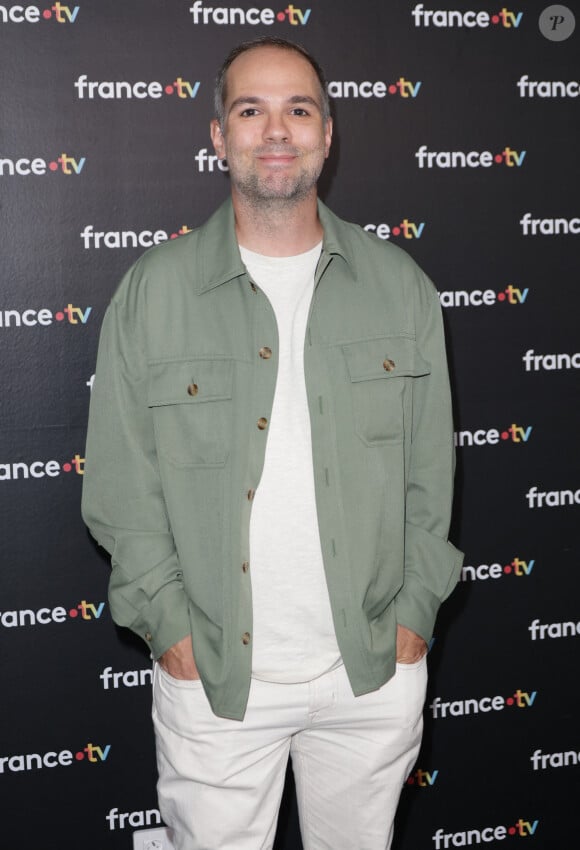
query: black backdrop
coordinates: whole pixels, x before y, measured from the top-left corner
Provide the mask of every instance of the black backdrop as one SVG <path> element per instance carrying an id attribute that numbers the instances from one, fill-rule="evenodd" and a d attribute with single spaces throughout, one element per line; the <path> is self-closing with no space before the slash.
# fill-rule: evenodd
<path id="1" fill-rule="evenodd" d="M 0 376 L 1 659 L 0 785 L 3 847 L 131 848 L 134 829 L 157 826 L 148 654 L 137 639 L 113 626 L 106 602 L 107 562 L 85 531 L 79 513 L 86 419 L 101 318 L 120 276 L 148 245 L 200 224 L 228 193 L 228 179 L 212 159 L 208 134 L 214 69 L 239 40 L 269 33 L 301 41 L 321 60 L 332 86 L 336 140 L 321 192 L 335 212 L 406 248 L 437 283 L 444 309 L 456 405 L 458 440 L 457 505 L 452 540 L 466 552 L 464 579 L 440 615 L 432 648 L 424 746 L 402 796 L 396 850 L 424 850 L 526 839 L 535 848 L 573 848 L 579 780 L 580 738 L 577 732 L 579 604 L 577 524 L 580 504 L 578 377 L 580 344 L 578 333 L 578 32 L 556 42 L 571 20 L 561 7 L 545 16 L 548 39 L 537 23 L 546 5 L 529 0 L 512 8 L 458 1 L 453 12 L 428 4 L 308 0 L 311 7 L 215 6 L 191 0 L 80 0 L 80 5 L 0 5 Z M 289 781 L 276 847 L 300 850 L 296 813 Z M 155 847 L 148 832 L 134 839 L 140 849 Z"/>

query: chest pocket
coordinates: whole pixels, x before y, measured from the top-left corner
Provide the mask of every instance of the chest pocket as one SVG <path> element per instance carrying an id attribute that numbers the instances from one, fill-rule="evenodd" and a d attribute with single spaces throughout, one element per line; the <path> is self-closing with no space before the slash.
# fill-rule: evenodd
<path id="1" fill-rule="evenodd" d="M 232 410 L 233 362 L 232 358 L 208 357 L 175 361 L 150 363 L 149 368 L 148 403 L 153 412 L 155 433 L 159 452 L 175 466 L 221 467 L 226 461 L 229 453 L 233 416 Z"/>
<path id="2" fill-rule="evenodd" d="M 408 380 L 429 374 L 430 366 L 422 357 L 414 340 L 407 337 L 393 337 L 352 342 L 342 346 L 349 375 L 352 399 L 354 428 L 361 440 L 369 447 L 403 442 L 404 434 L 404 397 Z"/>

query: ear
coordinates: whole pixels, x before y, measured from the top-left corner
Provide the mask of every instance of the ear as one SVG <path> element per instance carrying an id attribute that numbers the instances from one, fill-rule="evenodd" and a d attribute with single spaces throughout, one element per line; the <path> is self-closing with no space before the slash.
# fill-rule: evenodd
<path id="1" fill-rule="evenodd" d="M 332 138 L 333 127 L 333 123 L 332 118 L 328 118 L 326 122 L 325 129 L 325 158 L 328 158 L 330 150 Z"/>
<path id="2" fill-rule="evenodd" d="M 216 153 L 219 159 L 222 160 L 226 158 L 226 149 L 225 142 L 222 130 L 218 120 L 217 119 L 213 119 L 210 124 L 210 136 Z"/>

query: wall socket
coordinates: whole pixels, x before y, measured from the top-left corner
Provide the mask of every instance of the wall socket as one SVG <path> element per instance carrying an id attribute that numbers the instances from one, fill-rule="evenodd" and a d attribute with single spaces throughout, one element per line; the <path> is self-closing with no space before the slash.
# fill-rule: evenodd
<path id="1" fill-rule="evenodd" d="M 171 837 L 171 830 L 164 827 L 135 831 L 133 834 L 133 850 L 175 850 Z"/>

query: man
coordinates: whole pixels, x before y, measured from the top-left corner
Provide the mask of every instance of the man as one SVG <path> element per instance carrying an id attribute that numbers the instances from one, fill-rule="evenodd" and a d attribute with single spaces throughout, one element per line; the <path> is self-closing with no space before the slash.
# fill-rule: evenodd
<path id="1" fill-rule="evenodd" d="M 292 755 L 305 850 L 377 850 L 389 847 L 398 795 L 419 750 L 426 681 L 425 655 L 438 607 L 456 583 L 462 556 L 447 542 L 453 471 L 451 410 L 439 302 L 432 284 L 403 252 L 338 219 L 317 200 L 316 183 L 331 145 L 332 125 L 323 74 L 309 53 L 287 41 L 267 38 L 241 45 L 229 55 L 218 76 L 211 136 L 218 157 L 229 162 L 232 198 L 199 230 L 150 251 L 130 270 L 113 299 L 104 322 L 90 416 L 83 505 L 85 519 L 96 539 L 113 554 L 110 602 L 114 619 L 144 637 L 156 659 L 153 708 L 158 758 L 160 808 L 180 850 L 255 850 L 272 847 L 288 754 Z"/>

